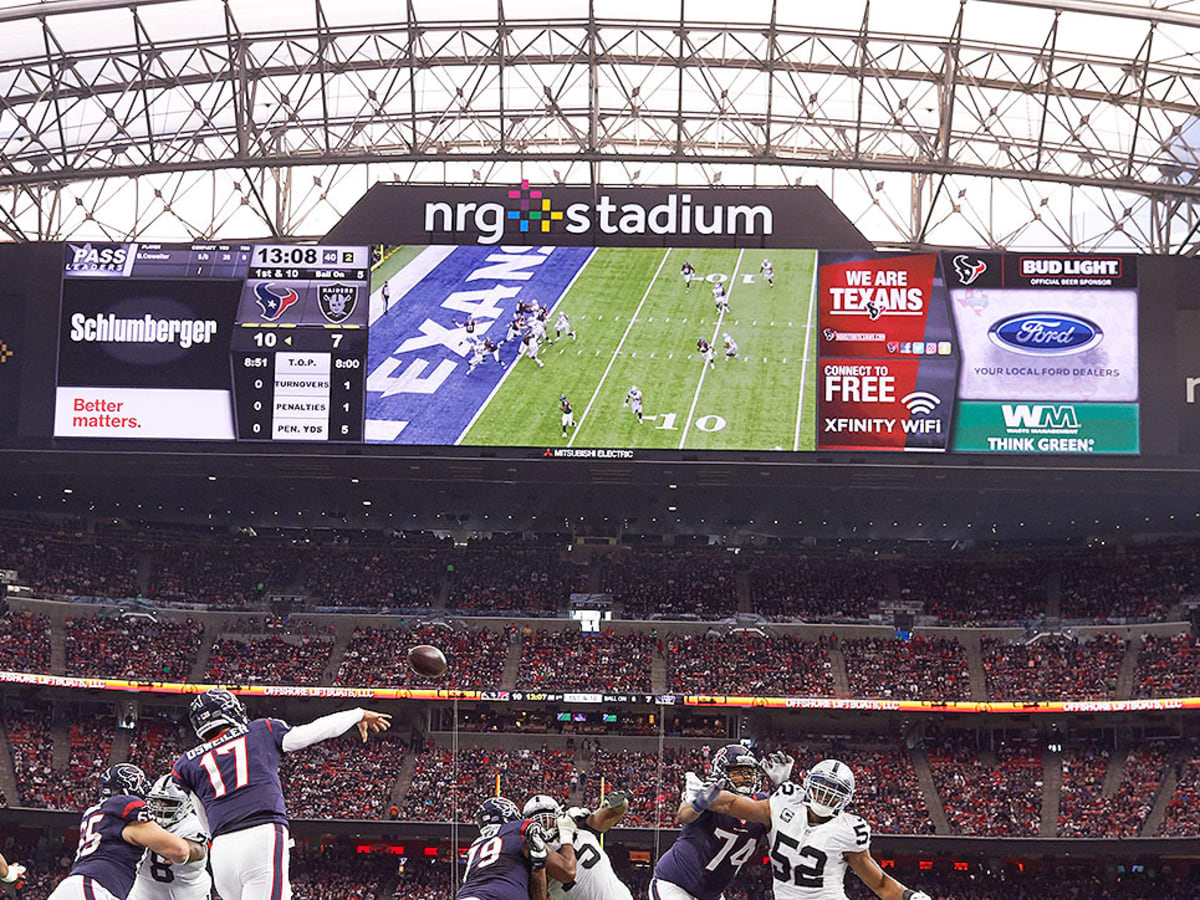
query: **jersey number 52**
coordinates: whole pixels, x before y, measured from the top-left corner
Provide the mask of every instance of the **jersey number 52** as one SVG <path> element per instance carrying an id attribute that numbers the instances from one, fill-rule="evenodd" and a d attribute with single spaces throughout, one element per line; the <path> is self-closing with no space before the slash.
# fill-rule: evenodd
<path id="1" fill-rule="evenodd" d="M 782 833 L 778 833 L 771 853 L 773 874 L 776 880 L 784 882 L 791 881 L 798 887 L 813 888 L 821 888 L 823 884 L 824 869 L 828 859 L 827 854 L 818 848 L 807 846 L 800 848 L 799 841 Z"/>

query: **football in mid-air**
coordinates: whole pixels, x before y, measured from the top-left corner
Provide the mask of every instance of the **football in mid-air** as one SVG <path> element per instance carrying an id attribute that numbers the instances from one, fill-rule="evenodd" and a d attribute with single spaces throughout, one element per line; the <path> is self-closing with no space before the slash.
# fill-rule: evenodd
<path id="1" fill-rule="evenodd" d="M 410 649 L 408 656 L 409 663 L 414 672 L 424 676 L 435 677 L 441 676 L 447 670 L 447 661 L 441 650 L 431 645 L 417 645 Z"/>

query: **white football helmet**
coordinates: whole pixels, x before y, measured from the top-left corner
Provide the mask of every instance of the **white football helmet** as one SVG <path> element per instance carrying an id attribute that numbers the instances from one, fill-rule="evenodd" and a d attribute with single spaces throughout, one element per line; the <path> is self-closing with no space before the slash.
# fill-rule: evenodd
<path id="1" fill-rule="evenodd" d="M 147 807 L 157 823 L 163 828 L 167 828 L 184 819 L 192 810 L 192 802 L 190 796 L 174 783 L 170 775 L 163 775 L 156 780 L 146 798 Z"/>
<path id="2" fill-rule="evenodd" d="M 545 834 L 552 835 L 557 832 L 557 820 L 563 813 L 563 809 L 560 803 L 552 797 L 545 795 L 535 795 L 528 800 L 524 806 L 523 811 L 524 818 L 531 819 L 540 826 Z"/>
<path id="3" fill-rule="evenodd" d="M 813 766 L 806 775 L 803 784 L 803 801 L 813 813 L 822 818 L 829 818 L 843 811 L 851 802 L 855 789 L 855 778 L 853 772 L 846 764 L 834 759 L 825 759 Z"/>

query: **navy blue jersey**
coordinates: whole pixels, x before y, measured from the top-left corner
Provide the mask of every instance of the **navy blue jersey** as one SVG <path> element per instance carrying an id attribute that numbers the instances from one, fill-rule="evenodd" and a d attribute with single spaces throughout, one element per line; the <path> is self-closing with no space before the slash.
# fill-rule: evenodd
<path id="1" fill-rule="evenodd" d="M 660 859 L 655 868 L 654 878 L 674 884 L 700 900 L 717 900 L 743 865 L 753 856 L 758 842 L 767 832 L 767 826 L 741 820 L 725 814 L 705 811 L 695 821 L 683 824 L 677 840 Z M 768 795 L 758 794 L 755 799 L 763 799 Z"/>
<path id="2" fill-rule="evenodd" d="M 246 726 L 231 728 L 219 737 L 196 747 L 179 757 L 171 771 L 175 782 L 198 797 L 205 811 L 211 834 L 215 836 L 266 823 L 288 824 L 278 771 L 282 756 L 282 739 L 291 727 L 279 719 L 255 719 Z"/>
<path id="3" fill-rule="evenodd" d="M 129 844 L 121 836 L 126 825 L 153 820 L 144 801 L 134 796 L 120 795 L 110 797 L 91 807 L 83 814 L 80 825 L 80 837 L 75 859 L 70 874 L 91 877 L 120 900 L 126 898 L 133 886 L 138 864 L 144 852 L 142 847 Z"/>
<path id="4" fill-rule="evenodd" d="M 530 865 L 525 855 L 525 833 L 532 820 L 516 820 L 501 825 L 498 830 L 483 834 L 472 844 L 467 857 L 467 868 L 463 885 L 456 894 L 456 900 L 528 900 Z"/>

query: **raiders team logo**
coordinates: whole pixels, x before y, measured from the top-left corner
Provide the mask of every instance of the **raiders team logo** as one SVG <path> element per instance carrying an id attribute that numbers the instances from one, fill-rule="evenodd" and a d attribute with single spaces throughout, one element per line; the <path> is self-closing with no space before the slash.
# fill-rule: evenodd
<path id="1" fill-rule="evenodd" d="M 319 305 L 322 314 L 331 324 L 340 324 L 344 322 L 353 314 L 357 301 L 357 291 L 354 286 L 336 283 L 319 285 L 318 297 Z"/>

